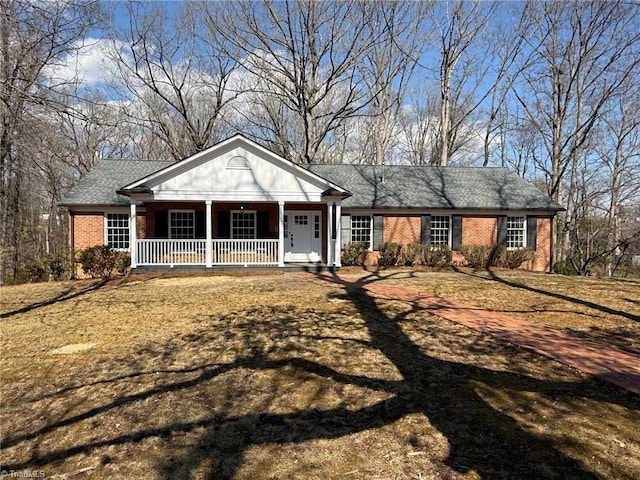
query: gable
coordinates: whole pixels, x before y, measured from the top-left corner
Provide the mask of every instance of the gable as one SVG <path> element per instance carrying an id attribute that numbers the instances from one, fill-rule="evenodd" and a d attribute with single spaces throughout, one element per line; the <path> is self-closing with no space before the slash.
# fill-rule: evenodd
<path id="1" fill-rule="evenodd" d="M 215 201 L 291 201 L 320 202 L 326 190 L 337 190 L 341 193 L 347 193 L 344 189 L 307 170 L 296 165 L 240 136 L 236 136 L 152 175 L 141 179 L 121 189 L 121 193 L 138 193 L 139 199 L 168 200 L 198 200 L 209 199 Z"/>

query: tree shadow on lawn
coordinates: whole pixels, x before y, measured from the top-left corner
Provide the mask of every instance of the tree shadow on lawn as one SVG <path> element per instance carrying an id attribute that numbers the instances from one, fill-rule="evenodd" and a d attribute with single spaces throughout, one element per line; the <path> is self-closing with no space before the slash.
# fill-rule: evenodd
<path id="1" fill-rule="evenodd" d="M 495 271 L 489 268 L 486 270 L 489 276 L 489 278 L 466 272 L 458 268 L 454 267 L 455 271 L 462 274 L 489 281 L 494 281 L 514 288 L 521 289 L 558 299 L 579 305 L 585 306 L 607 314 L 620 316 L 636 322 L 640 322 L 640 316 L 626 311 L 612 308 L 590 301 L 573 297 L 566 295 L 534 287 L 521 283 L 515 282 L 499 276 Z"/>
<path id="2" fill-rule="evenodd" d="M 551 397 L 584 398 L 619 404 L 629 409 L 638 410 L 638 400 L 614 389 L 597 388 L 589 381 L 578 383 L 541 380 L 524 375 L 488 369 L 458 362 L 442 360 L 426 355 L 403 330 L 401 322 L 418 310 L 417 306 L 397 314 L 387 314 L 362 286 L 380 279 L 375 274 L 356 282 L 347 282 L 335 277 L 334 281 L 345 287 L 343 298 L 355 306 L 370 337 L 365 346 L 377 350 L 393 364 L 403 378 L 400 382 L 344 373 L 314 361 L 298 357 L 288 357 L 274 360 L 266 357 L 261 346 L 247 351 L 247 355 L 223 365 L 205 365 L 200 374 L 188 380 L 170 382 L 133 394 L 120 396 L 107 403 L 49 425 L 31 433 L 3 440 L 2 445 L 6 448 L 122 406 L 134 403 L 169 392 L 178 392 L 198 386 L 235 369 L 269 370 L 290 366 L 296 372 L 309 373 L 345 385 L 351 385 L 389 394 L 388 398 L 358 409 L 339 407 L 324 410 L 314 409 L 288 413 L 255 413 L 229 416 L 223 409 L 205 419 L 172 423 L 159 427 L 139 430 L 108 439 L 50 452 L 19 464 L 4 466 L 8 469 L 18 470 L 45 465 L 102 447 L 136 442 L 146 438 L 171 435 L 175 433 L 205 431 L 186 450 L 172 453 L 157 466 L 157 474 L 164 479 L 187 478 L 199 470 L 203 462 L 209 462 L 207 479 L 232 479 L 238 473 L 247 452 L 252 446 L 294 444 L 319 439 L 333 439 L 389 425 L 411 414 L 420 413 L 447 439 L 451 449 L 446 464 L 459 473 L 475 470 L 483 479 L 539 478 L 596 479 L 575 460 L 562 453 L 550 440 L 524 430 L 514 419 L 490 406 L 477 391 L 480 384 L 499 390 L 538 392 Z M 302 335 L 283 318 L 268 325 L 281 337 Z M 317 341 L 334 341 L 338 337 L 320 335 L 305 337 Z M 194 335 L 191 341 L 202 342 L 207 340 Z M 340 341 L 351 340 L 340 336 Z"/>
<path id="3" fill-rule="evenodd" d="M 81 290 L 73 292 L 73 286 L 61 292 L 53 298 L 39 302 L 11 311 L 3 313 L 0 313 L 0 319 L 11 317 L 15 315 L 28 312 L 40 308 L 73 299 L 82 296 L 99 289 L 108 283 L 108 280 L 101 280 Z"/>
<path id="4" fill-rule="evenodd" d="M 222 418 L 212 422 L 196 444 L 187 453 L 159 466 L 162 478 L 187 477 L 204 456 L 213 462 L 209 478 L 232 479 L 242 463 L 244 452 L 254 445 L 300 443 L 317 439 L 332 439 L 389 425 L 411 414 L 422 413 L 435 428 L 447 438 L 451 449 L 446 463 L 456 471 L 463 473 L 474 470 L 484 479 L 538 478 L 595 479 L 583 466 L 557 449 L 549 440 L 526 431 L 509 416 L 494 409 L 478 394 L 477 384 L 486 384 L 495 389 L 539 392 L 550 396 L 570 398 L 584 396 L 622 404 L 637 410 L 637 403 L 625 401 L 623 396 L 614 400 L 605 394 L 586 392 L 584 384 L 545 381 L 513 373 L 500 372 L 461 363 L 446 361 L 427 356 L 403 331 L 399 323 L 416 310 L 416 306 L 390 318 L 362 286 L 381 279 L 374 274 L 367 279 L 351 283 L 334 278 L 346 289 L 346 296 L 357 308 L 371 337 L 370 347 L 379 350 L 398 370 L 403 378 L 403 382 L 391 382 L 342 374 L 309 361 L 289 360 L 291 364 L 320 376 L 328 377 L 337 382 L 383 391 L 392 394 L 390 398 L 354 411 L 342 408 L 277 415 L 272 414 Z"/>

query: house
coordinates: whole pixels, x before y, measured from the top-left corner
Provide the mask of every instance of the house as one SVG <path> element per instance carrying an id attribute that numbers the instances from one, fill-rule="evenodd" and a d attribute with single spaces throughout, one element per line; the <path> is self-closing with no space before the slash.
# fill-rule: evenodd
<path id="1" fill-rule="evenodd" d="M 535 251 L 534 259 L 525 267 L 538 271 L 549 271 L 552 267 L 554 215 L 562 208 L 533 186 L 505 168 L 483 168 L 347 165 L 297 165 L 240 135 L 236 135 L 180 162 L 103 160 L 63 197 L 62 205 L 69 209 L 69 245 L 75 249 L 104 244 L 130 252 L 132 269 L 156 268 L 234 266 L 265 266 L 280 267 L 300 263 L 319 263 L 331 268 L 341 267 L 341 247 L 352 241 L 367 242 L 373 251 L 381 241 L 447 245 L 456 253 L 465 244 L 495 245 L 501 243 L 509 248 L 532 247 Z"/>

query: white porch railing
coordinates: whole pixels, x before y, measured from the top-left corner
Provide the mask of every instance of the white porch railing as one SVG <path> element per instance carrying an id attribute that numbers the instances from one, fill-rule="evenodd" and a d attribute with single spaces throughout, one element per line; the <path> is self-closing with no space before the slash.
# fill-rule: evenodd
<path id="1" fill-rule="evenodd" d="M 206 265 L 207 251 L 207 240 L 140 239 L 136 241 L 137 265 L 141 266 L 148 265 Z M 267 265 L 278 266 L 278 240 L 264 239 L 257 239 L 241 240 L 215 239 L 210 242 L 212 265 Z"/>

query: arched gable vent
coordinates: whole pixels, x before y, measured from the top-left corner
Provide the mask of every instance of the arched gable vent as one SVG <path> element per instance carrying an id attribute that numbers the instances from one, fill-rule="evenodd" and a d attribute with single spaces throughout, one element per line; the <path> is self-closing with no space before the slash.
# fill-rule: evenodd
<path id="1" fill-rule="evenodd" d="M 241 156 L 233 156 L 228 162 L 226 168 L 232 170 L 251 170 L 251 164 L 249 160 L 245 157 Z"/>

